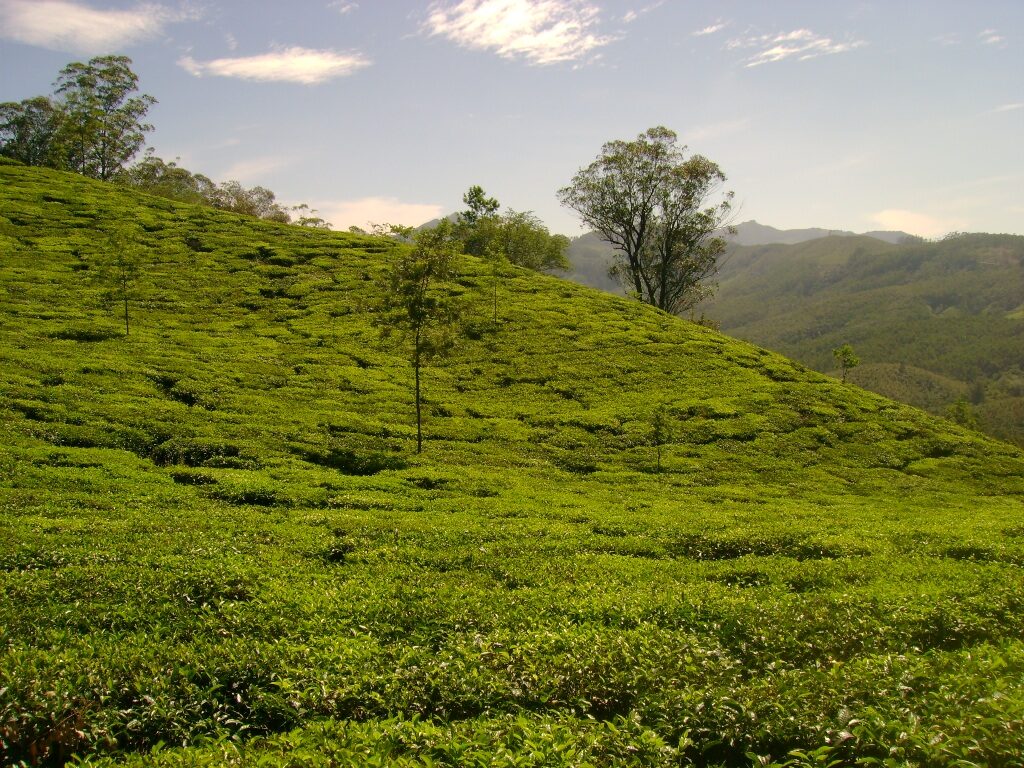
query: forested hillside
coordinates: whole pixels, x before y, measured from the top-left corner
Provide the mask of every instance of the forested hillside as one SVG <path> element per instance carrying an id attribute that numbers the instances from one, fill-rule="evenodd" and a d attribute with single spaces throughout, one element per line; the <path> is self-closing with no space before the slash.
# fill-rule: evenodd
<path id="1" fill-rule="evenodd" d="M 396 266 L 409 247 L 392 239 L 307 229 L 145 195 L 67 173 L 3 164 L 0 169 L 0 589 L 0 762 L 56 765 L 547 765 L 1014 765 L 1024 745 L 1024 455 L 1018 449 L 816 372 L 779 355 L 639 304 L 521 268 L 461 256 L 428 298 L 461 308 L 451 348 L 422 368 L 424 447 L 417 455 L 411 339 L 386 327 Z M 845 264 L 862 279 L 875 274 L 869 253 Z"/>
<path id="2" fill-rule="evenodd" d="M 718 296 L 701 308 L 727 332 L 781 352 L 824 372 L 836 369 L 831 350 L 847 342 L 856 349 L 862 364 L 850 372 L 851 381 L 942 415 L 960 397 L 967 398 L 983 430 L 1004 439 L 1024 444 L 1024 236 L 965 234 L 930 243 L 888 245 L 869 238 L 827 238 L 799 245 L 737 248 L 722 268 Z"/>

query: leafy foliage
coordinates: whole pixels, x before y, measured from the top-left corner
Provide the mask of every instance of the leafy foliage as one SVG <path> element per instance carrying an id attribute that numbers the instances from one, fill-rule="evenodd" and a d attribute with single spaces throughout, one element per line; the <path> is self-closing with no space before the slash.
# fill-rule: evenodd
<path id="1" fill-rule="evenodd" d="M 177 765 L 829 765 L 1015 765 L 1024 726 L 1024 529 L 1020 522 L 1024 455 L 1012 447 L 803 368 L 780 356 L 628 301 L 508 265 L 508 308 L 500 329 L 487 325 L 490 265 L 472 256 L 456 256 L 447 290 L 485 330 L 434 366 L 422 410 L 430 449 L 416 455 L 407 351 L 381 339 L 376 327 L 390 271 L 412 249 L 391 239 L 299 228 L 143 195 L 74 175 L 0 164 L 0 433 L 0 762 Z M 114 224 L 136 222 L 141 271 L 130 345 L 98 301 L 104 287 L 88 278 Z M 651 404 L 661 402 L 673 435 L 662 447 L 662 473 L 651 473 Z"/>
<path id="2" fill-rule="evenodd" d="M 732 192 L 725 193 L 722 200 L 708 204 L 718 193 L 726 177 L 717 165 L 701 155 L 685 157 L 685 147 L 676 148 L 677 134 L 661 126 L 646 130 L 634 142 L 614 141 L 606 143 L 594 163 L 578 172 L 569 185 L 558 192 L 563 204 L 573 209 L 615 249 L 619 258 L 613 270 L 634 297 L 673 314 L 682 314 L 713 293 L 709 281 L 717 271 L 719 258 L 727 246 L 719 231 L 726 225 L 731 207 Z"/>

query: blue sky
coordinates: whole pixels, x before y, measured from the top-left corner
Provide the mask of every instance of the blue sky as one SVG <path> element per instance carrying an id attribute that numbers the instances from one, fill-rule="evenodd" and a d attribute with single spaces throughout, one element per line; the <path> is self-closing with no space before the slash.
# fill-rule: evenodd
<path id="1" fill-rule="evenodd" d="M 611 139 L 630 139 L 654 124 L 673 128 L 687 147 L 720 163 L 738 203 L 737 221 L 752 219 L 781 228 L 899 229 L 933 238 L 952 230 L 1024 233 L 1024 4 L 1021 0 L 744 2 L 689 0 L 440 0 L 431 3 L 394 0 L 0 0 L 0 102 L 48 93 L 61 66 L 108 52 L 131 56 L 143 91 L 156 97 L 149 142 L 159 155 L 216 179 L 268 186 L 286 203 L 307 202 L 338 228 L 373 222 L 417 223 L 460 208 L 462 192 L 475 183 L 515 210 L 533 210 L 555 231 L 575 236 L 582 231 L 575 214 L 559 206 L 555 193 Z"/>

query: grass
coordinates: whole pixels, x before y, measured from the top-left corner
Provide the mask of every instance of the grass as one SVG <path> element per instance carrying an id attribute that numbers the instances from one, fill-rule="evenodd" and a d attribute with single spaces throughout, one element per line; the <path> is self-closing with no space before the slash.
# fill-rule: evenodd
<path id="1" fill-rule="evenodd" d="M 500 287 L 500 321 L 490 322 L 490 267 L 466 257 L 450 290 L 467 305 L 465 339 L 452 357 L 425 370 L 425 453 L 416 456 L 411 365 L 372 328 L 373 306 L 396 245 L 378 239 L 277 225 L 127 192 L 80 177 L 1 164 L 0 356 L 0 548 L 0 760 L 14 764 L 305 765 L 828 765 L 1015 765 L 1024 724 L 1024 457 L 1019 450 L 806 369 L 782 357 L 622 299 L 514 268 Z M 144 262 L 128 338 L 93 275 L 113 225 L 136 223 Z M 658 405 L 669 415 L 673 432 L 658 473 L 650 421 Z"/>

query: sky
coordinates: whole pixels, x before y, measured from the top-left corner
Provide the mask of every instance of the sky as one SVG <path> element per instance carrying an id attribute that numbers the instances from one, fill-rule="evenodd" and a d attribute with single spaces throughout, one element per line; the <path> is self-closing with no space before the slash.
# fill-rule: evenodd
<path id="1" fill-rule="evenodd" d="M 509 209 L 534 211 L 553 231 L 574 236 L 584 231 L 576 214 L 558 204 L 557 193 L 613 139 L 631 140 L 651 126 L 663 125 L 678 133 L 679 143 L 719 164 L 735 194 L 735 222 L 754 220 L 780 228 L 820 227 L 855 231 L 900 230 L 934 239 L 954 230 L 1024 234 L 1024 0 L 743 0 L 436 0 L 0 0 L 0 103 L 51 93 L 54 79 L 65 64 L 107 54 L 129 55 L 143 91 L 155 97 L 148 143 L 159 156 L 214 179 L 268 187 L 286 204 L 307 203 L 338 229 L 377 223 L 417 224 L 462 208 L 462 194 L 477 183 Z"/>

